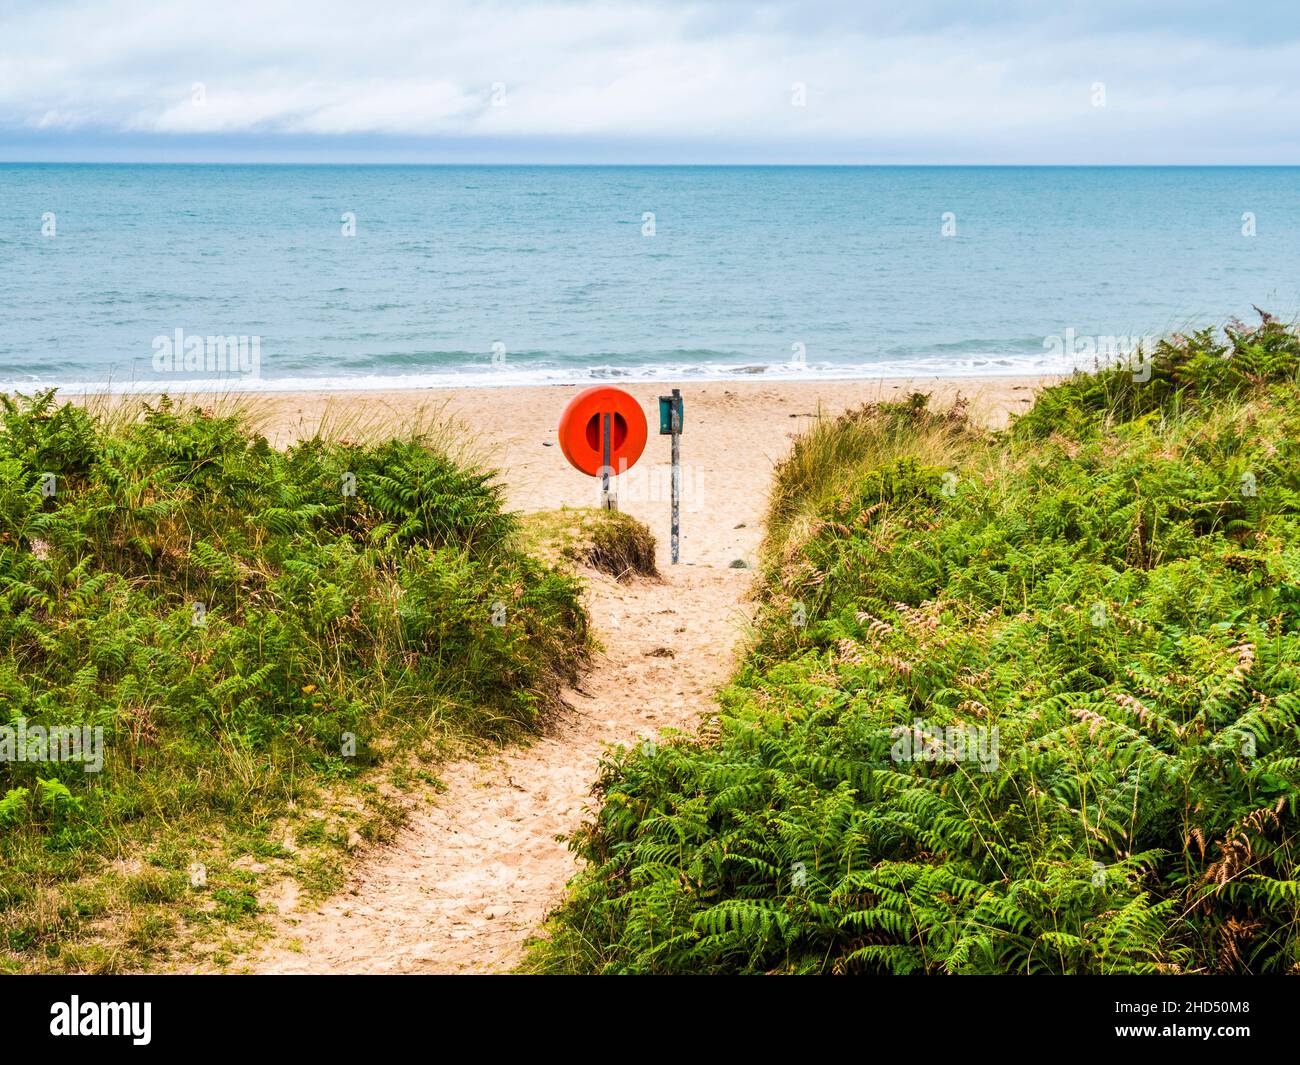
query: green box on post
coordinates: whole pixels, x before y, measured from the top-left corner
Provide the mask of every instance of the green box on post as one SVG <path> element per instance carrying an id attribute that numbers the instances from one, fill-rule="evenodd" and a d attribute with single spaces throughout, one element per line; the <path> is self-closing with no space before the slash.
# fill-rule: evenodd
<path id="1" fill-rule="evenodd" d="M 673 419 L 673 408 L 675 400 L 677 417 L 676 432 L 681 433 L 684 421 L 684 405 L 679 392 L 673 396 L 659 396 L 660 435 L 669 435 L 674 432 Z"/>

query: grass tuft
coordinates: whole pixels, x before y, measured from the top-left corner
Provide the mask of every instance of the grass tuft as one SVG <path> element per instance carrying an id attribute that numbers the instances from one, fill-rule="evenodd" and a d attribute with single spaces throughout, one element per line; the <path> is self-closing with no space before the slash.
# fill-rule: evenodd
<path id="1" fill-rule="evenodd" d="M 625 513 L 594 508 L 562 508 L 554 511 L 537 512 L 523 517 L 522 544 L 531 552 L 569 564 L 589 567 L 622 581 L 635 577 L 655 579 L 659 576 L 655 555 L 656 539 L 645 524 Z"/>

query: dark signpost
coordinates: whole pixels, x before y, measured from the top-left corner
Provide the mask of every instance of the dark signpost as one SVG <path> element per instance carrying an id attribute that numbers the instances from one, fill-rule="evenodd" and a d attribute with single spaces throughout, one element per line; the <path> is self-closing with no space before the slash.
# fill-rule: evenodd
<path id="1" fill-rule="evenodd" d="M 684 409 L 680 390 L 675 388 L 669 396 L 659 396 L 660 428 L 660 435 L 671 435 L 671 559 L 673 564 L 677 564 L 679 559 L 680 472 L 679 453 L 679 442 L 683 427 Z"/>

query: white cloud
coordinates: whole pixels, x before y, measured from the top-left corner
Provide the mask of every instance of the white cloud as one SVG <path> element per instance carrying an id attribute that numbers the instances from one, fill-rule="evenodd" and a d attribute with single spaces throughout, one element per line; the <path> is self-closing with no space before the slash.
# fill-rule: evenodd
<path id="1" fill-rule="evenodd" d="M 176 0 L 160 5 L 104 0 L 97 3 L 33 6 L 8 17 L 0 49 L 0 128 L 157 134 L 394 135 L 492 140 L 600 139 L 673 141 L 708 148 L 731 143 L 865 153 L 878 150 L 944 159 L 1014 143 L 1051 161 L 1075 161 L 1143 145 L 1188 147 L 1188 138 L 1275 154 L 1294 152 L 1300 125 L 1300 48 L 1286 37 L 1255 41 L 1176 21 L 1106 24 L 1067 10 L 1028 18 L 1013 8 L 997 11 L 981 28 L 961 7 L 877 5 L 865 14 L 859 4 L 808 11 L 794 4 L 658 4 L 372 2 L 257 0 Z M 791 107 L 790 86 L 795 80 L 808 84 L 807 107 Z M 1107 85 L 1106 108 L 1090 106 L 1094 81 Z M 493 106 L 492 85 L 506 84 L 505 106 Z M 196 81 L 207 90 L 201 107 L 191 100 Z"/>

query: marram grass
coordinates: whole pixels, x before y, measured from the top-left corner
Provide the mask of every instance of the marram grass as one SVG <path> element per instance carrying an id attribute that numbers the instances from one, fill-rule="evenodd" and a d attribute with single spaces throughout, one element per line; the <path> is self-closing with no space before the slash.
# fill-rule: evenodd
<path id="1" fill-rule="evenodd" d="M 655 555 L 656 541 L 652 532 L 644 523 L 625 513 L 597 508 L 564 508 L 534 512 L 521 516 L 521 544 L 532 554 L 562 565 L 588 567 L 621 581 L 659 577 Z"/>
<path id="2" fill-rule="evenodd" d="M 1271 322 L 1164 343 L 1142 382 L 1126 369 L 1076 377 L 1048 391 L 1005 433 L 981 433 L 915 401 L 867 408 L 815 427 L 777 474 L 754 641 L 716 720 L 696 736 L 611 754 L 598 784 L 600 809 L 571 842 L 586 864 L 528 961 L 533 971 L 621 973 L 1277 973 L 1300 972 L 1300 343 L 1294 331 Z"/>
<path id="3" fill-rule="evenodd" d="M 578 582 L 518 550 L 516 526 L 491 475 L 461 465 L 422 434 L 358 444 L 317 436 L 284 451 L 273 449 L 238 412 L 215 415 L 162 403 L 94 415 L 48 396 L 0 399 L 0 726 L 76 725 L 103 728 L 106 765 L 96 774 L 73 762 L 0 761 L 0 969 L 118 970 L 148 967 L 164 959 L 179 922 L 215 935 L 257 912 L 264 871 L 283 866 L 309 887 L 335 887 L 338 869 L 316 846 L 346 841 L 346 818 L 306 816 L 311 802 L 355 781 L 345 805 L 367 808 L 362 831 L 381 831 L 397 811 L 362 771 L 383 762 L 397 775 L 420 772 L 416 752 L 472 737 L 500 738 L 535 731 L 581 664 L 588 637 Z"/>

